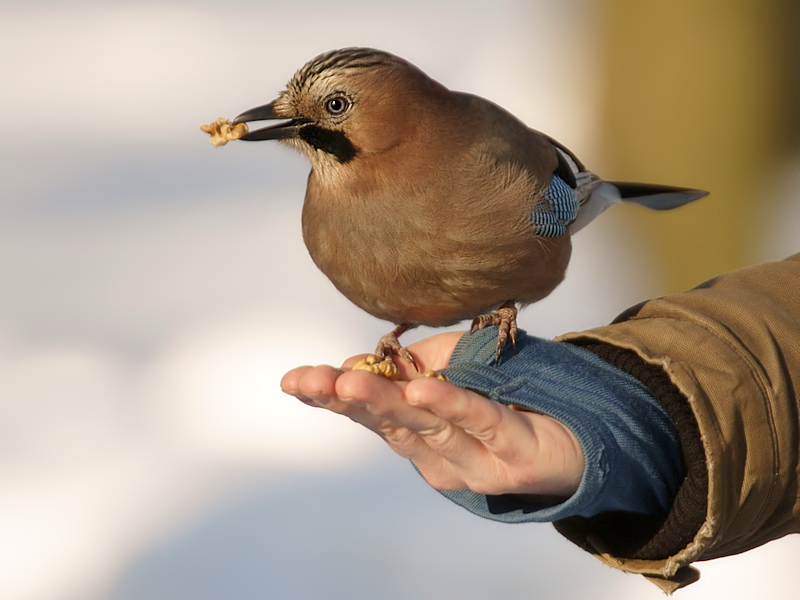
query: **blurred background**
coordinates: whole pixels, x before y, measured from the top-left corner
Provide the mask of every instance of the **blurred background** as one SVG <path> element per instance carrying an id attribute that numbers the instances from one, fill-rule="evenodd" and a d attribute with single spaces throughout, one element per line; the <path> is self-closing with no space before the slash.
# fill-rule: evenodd
<path id="1" fill-rule="evenodd" d="M 657 599 L 662 593 L 641 578 L 612 571 L 559 537 L 549 525 L 511 526 L 482 521 L 444 500 L 375 437 L 346 420 L 307 407 L 280 393 L 279 376 L 298 363 L 334 363 L 371 348 L 388 327 L 350 305 L 313 266 L 301 241 L 300 212 L 308 166 L 302 157 L 274 144 L 210 145 L 198 126 L 269 101 L 301 65 L 324 50 L 353 45 L 375 46 L 403 56 L 449 87 L 488 97 L 568 146 L 601 176 L 709 189 L 712 196 L 669 215 L 618 206 L 578 235 L 567 280 L 550 298 L 522 312 L 521 325 L 544 338 L 609 322 L 619 311 L 647 297 L 685 289 L 725 270 L 800 252 L 800 50 L 800 3 L 786 0 L 646 3 L 629 0 L 292 1 L 227 0 L 91 1 L 0 0 L 0 112 L 3 116 L 0 176 L 0 598 L 14 600 L 405 598 Z M 680 599 L 797 598 L 800 542 L 792 535 L 744 555 L 701 564 L 702 580 L 679 594 Z M 407 335 L 406 343 L 432 333 L 424 330 Z"/>

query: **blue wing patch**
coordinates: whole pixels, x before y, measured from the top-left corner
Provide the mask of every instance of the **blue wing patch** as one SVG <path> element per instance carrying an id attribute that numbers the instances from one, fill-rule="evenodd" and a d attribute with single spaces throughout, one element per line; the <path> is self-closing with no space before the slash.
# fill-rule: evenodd
<path id="1" fill-rule="evenodd" d="M 550 184 L 543 194 L 542 198 L 543 202 L 538 205 L 530 217 L 535 228 L 535 234 L 542 237 L 557 237 L 566 233 L 567 228 L 576 218 L 580 206 L 571 187 L 557 175 L 553 175 Z"/>

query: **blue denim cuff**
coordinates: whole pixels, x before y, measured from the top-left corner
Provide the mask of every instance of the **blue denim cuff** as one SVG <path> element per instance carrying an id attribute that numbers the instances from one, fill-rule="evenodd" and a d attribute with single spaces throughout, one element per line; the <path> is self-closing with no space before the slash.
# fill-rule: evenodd
<path id="1" fill-rule="evenodd" d="M 570 344 L 553 342 L 519 332 L 516 355 L 506 347 L 497 366 L 493 365 L 498 329 L 491 327 L 462 336 L 444 373 L 453 384 L 476 391 L 504 404 L 513 404 L 558 420 L 574 433 L 584 453 L 585 469 L 578 490 L 571 497 L 561 500 L 542 498 L 540 502 L 513 496 L 486 496 L 467 490 L 442 493 L 452 501 L 483 517 L 504 522 L 546 522 L 578 515 L 586 517 L 609 511 L 623 511 L 647 514 L 666 514 L 683 476 L 683 467 L 677 433 L 667 414 L 641 382 L 588 351 Z"/>

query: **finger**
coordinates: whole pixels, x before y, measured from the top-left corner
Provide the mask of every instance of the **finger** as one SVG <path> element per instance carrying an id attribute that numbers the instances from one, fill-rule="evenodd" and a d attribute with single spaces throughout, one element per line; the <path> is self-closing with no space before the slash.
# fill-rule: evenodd
<path id="1" fill-rule="evenodd" d="M 441 333 L 421 340 L 412 344 L 407 348 L 418 362 L 424 363 L 425 367 L 420 369 L 421 373 L 428 369 L 438 370 L 447 366 L 457 343 L 466 332 L 463 331 Z"/>
<path id="2" fill-rule="evenodd" d="M 361 354 L 359 355 L 353 356 L 345 360 L 341 368 L 344 369 L 350 370 L 356 362 L 366 358 L 369 354 Z"/>
<path id="3" fill-rule="evenodd" d="M 361 408 L 368 413 L 368 417 L 359 413 L 358 417 L 364 425 L 376 432 L 398 454 L 412 461 L 431 485 L 437 489 L 446 490 L 464 489 L 465 483 L 456 473 L 451 464 L 430 446 L 416 431 L 438 431 L 451 426 L 426 409 L 411 406 L 406 402 L 404 394 L 407 382 L 392 382 L 367 372 L 353 371 L 343 373 L 336 383 L 336 394 L 342 401 Z"/>
<path id="4" fill-rule="evenodd" d="M 281 384 L 282 390 L 303 400 L 313 400 L 319 404 L 325 404 L 335 393 L 335 382 L 341 373 L 339 369 L 326 365 L 312 367 L 301 367 L 291 370 L 282 379 Z"/>
<path id="5" fill-rule="evenodd" d="M 502 420 L 501 405 L 475 392 L 432 378 L 426 378 L 413 382 L 406 391 L 406 398 L 411 405 L 427 409 L 464 430 L 479 439 L 489 438 Z"/>
<path id="6" fill-rule="evenodd" d="M 306 374 L 311 371 L 314 367 L 307 366 L 303 366 L 291 370 L 284 375 L 280 383 L 282 391 L 287 394 L 295 397 L 302 402 L 311 406 L 317 407 L 321 404 L 302 393 L 300 389 L 300 383 Z"/>
<path id="7" fill-rule="evenodd" d="M 511 492 L 518 493 L 537 493 L 569 496 L 576 490 L 584 470 L 583 451 L 573 433 L 565 425 L 550 417 L 532 412 L 516 411 L 469 390 L 461 390 L 437 380 L 419 380 L 409 384 L 406 394 L 409 403 L 425 407 L 452 423 L 481 444 L 487 455 L 482 457 L 480 453 L 452 458 L 453 464 L 460 468 L 459 473 L 474 491 L 490 494 Z"/>
<path id="8" fill-rule="evenodd" d="M 357 423 L 379 433 L 382 423 L 360 404 L 346 401 L 338 397 L 336 389 L 336 382 L 343 372 L 327 365 L 313 367 L 302 367 L 294 370 L 285 376 L 286 391 L 308 405 L 346 416 Z M 373 376 L 380 383 L 382 378 Z M 368 373 L 360 373 L 364 375 L 372 375 Z"/>
<path id="9" fill-rule="evenodd" d="M 433 468 L 443 469 L 440 458 L 458 469 L 466 468 L 481 472 L 490 467 L 492 471 L 497 467 L 490 465 L 495 460 L 482 442 L 453 423 L 421 406 L 414 406 L 407 401 L 406 391 L 432 380 L 424 379 L 417 379 L 409 383 L 393 383 L 367 373 L 357 372 L 347 372 L 340 377 L 337 383 L 337 394 L 349 402 L 358 403 L 382 421 L 380 434 L 403 455 Z M 431 387 L 435 394 L 458 395 L 474 393 L 437 380 L 433 380 L 440 385 Z M 417 435 L 434 453 L 423 452 L 415 443 L 412 457 L 411 443 L 404 432 L 398 432 L 402 427 Z"/>
<path id="10" fill-rule="evenodd" d="M 438 380 L 429 379 L 416 381 L 407 391 L 408 402 L 413 405 L 423 407 L 452 423 L 480 442 L 494 455 L 501 459 L 517 458 L 518 452 L 518 440 L 525 438 L 529 445 L 537 440 L 529 419 L 523 419 L 520 414 L 499 403 L 477 393 L 450 385 Z"/>
<path id="11" fill-rule="evenodd" d="M 443 427 L 445 423 L 442 419 L 426 409 L 409 405 L 406 401 L 404 393 L 408 382 L 393 382 L 382 377 L 363 371 L 349 371 L 343 373 L 336 382 L 335 392 L 338 397 L 347 402 L 361 406 L 377 417 L 397 427 L 407 427 L 411 429 Z"/>
<path id="12" fill-rule="evenodd" d="M 454 467 L 452 463 L 443 457 L 435 450 L 417 433 L 406 427 L 398 427 L 395 423 L 385 422 L 379 428 L 379 434 L 393 451 L 399 455 L 413 462 L 420 473 L 432 487 L 438 490 L 457 490 L 467 488 L 467 484 Z"/>
<path id="13" fill-rule="evenodd" d="M 280 386 L 283 392 L 294 396 L 299 390 L 298 386 L 300 379 L 307 370 L 311 368 L 310 366 L 301 366 L 290 370 L 281 378 Z"/>
<path id="14" fill-rule="evenodd" d="M 498 494 L 516 491 L 520 474 L 517 469 L 511 469 L 501 454 L 495 450 L 499 445 L 505 454 L 513 455 L 516 460 L 524 455 L 525 461 L 522 466 L 522 473 L 526 475 L 530 468 L 530 461 L 535 460 L 536 452 L 530 452 L 531 437 L 530 432 L 520 437 L 504 436 L 505 411 L 512 411 L 470 390 L 463 389 L 437 380 L 420 380 L 410 383 L 406 392 L 409 403 L 427 408 L 450 423 L 453 433 L 450 437 L 419 433 L 432 448 L 450 462 L 456 475 L 464 481 L 466 487 L 480 494 Z M 487 445 L 486 438 L 492 442 L 493 446 Z"/>
<path id="15" fill-rule="evenodd" d="M 287 393 L 293 395 L 307 404 L 320 407 L 345 416 L 381 435 L 390 430 L 402 428 L 401 423 L 392 423 L 382 415 L 380 410 L 375 410 L 374 405 L 403 407 L 410 408 L 403 399 L 402 390 L 398 385 L 383 378 L 364 371 L 347 372 L 324 365 L 315 367 L 299 367 L 288 372 L 281 381 L 282 389 Z M 414 409 L 415 411 L 432 416 L 429 411 L 422 409 Z M 337 390 L 337 382 L 345 374 L 342 385 Z M 390 408 L 386 413 L 390 415 L 393 411 Z"/>

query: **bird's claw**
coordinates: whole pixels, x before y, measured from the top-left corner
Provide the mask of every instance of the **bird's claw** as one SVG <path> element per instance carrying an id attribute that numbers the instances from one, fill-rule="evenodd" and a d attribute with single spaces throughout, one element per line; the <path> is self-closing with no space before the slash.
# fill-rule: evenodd
<path id="1" fill-rule="evenodd" d="M 375 351 L 375 355 L 385 360 L 391 360 L 392 354 L 397 355 L 408 361 L 414 366 L 415 370 L 419 371 L 416 361 L 407 349 L 400 344 L 398 337 L 410 327 L 402 325 L 396 328 L 391 332 L 384 335 L 380 338 Z"/>
<path id="2" fill-rule="evenodd" d="M 516 338 L 518 329 L 516 320 L 517 312 L 516 305 L 512 302 L 507 302 L 494 312 L 480 315 L 473 320 L 470 329 L 471 334 L 475 329 L 479 330 L 489 326 L 498 326 L 498 335 L 496 352 L 495 357 L 495 364 L 499 364 L 500 354 L 510 339 L 514 353 L 516 353 Z"/>

